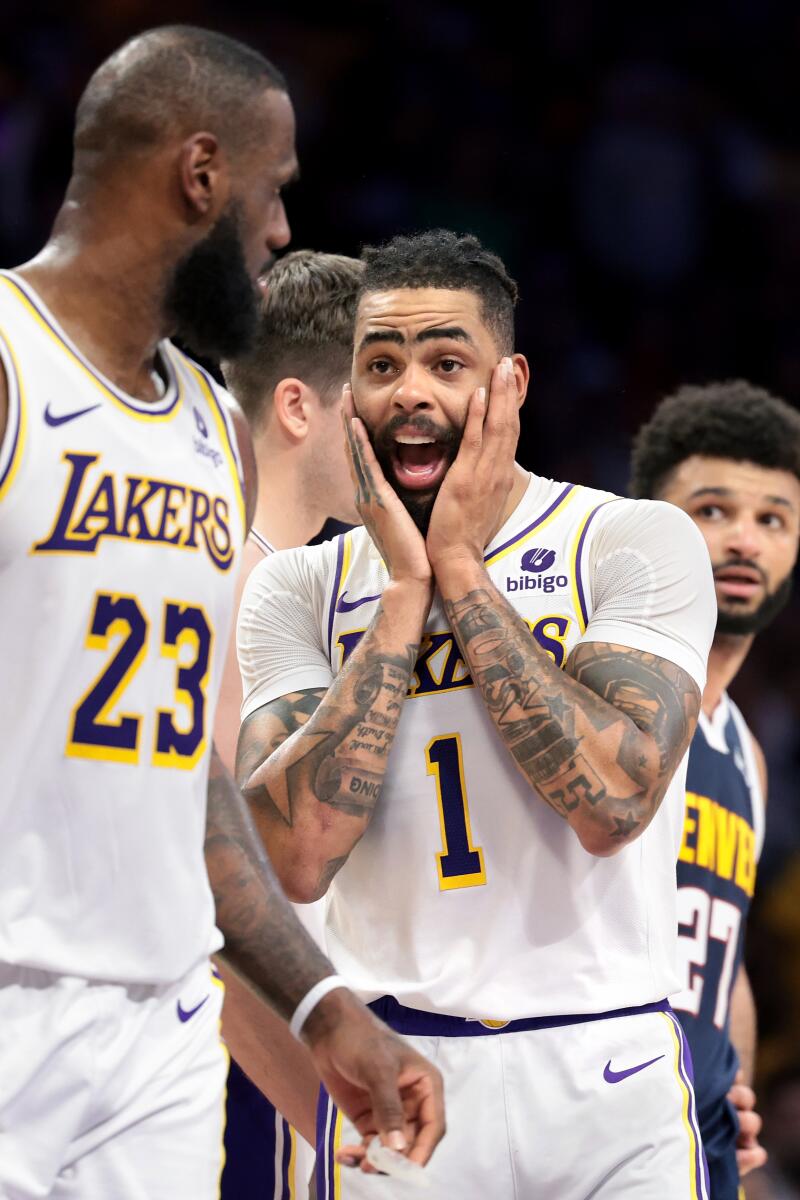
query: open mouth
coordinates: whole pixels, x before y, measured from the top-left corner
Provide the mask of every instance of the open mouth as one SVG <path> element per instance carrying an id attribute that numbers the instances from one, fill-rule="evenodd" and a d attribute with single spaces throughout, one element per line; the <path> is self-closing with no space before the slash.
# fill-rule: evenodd
<path id="1" fill-rule="evenodd" d="M 744 600 L 750 599 L 763 590 L 764 584 L 760 573 L 753 568 L 741 566 L 730 566 L 714 571 L 715 582 L 719 593 L 725 597 Z"/>
<path id="2" fill-rule="evenodd" d="M 396 483 L 405 490 L 429 490 L 440 484 L 449 464 L 448 448 L 428 434 L 405 432 L 395 433 L 391 443 L 390 455 Z"/>

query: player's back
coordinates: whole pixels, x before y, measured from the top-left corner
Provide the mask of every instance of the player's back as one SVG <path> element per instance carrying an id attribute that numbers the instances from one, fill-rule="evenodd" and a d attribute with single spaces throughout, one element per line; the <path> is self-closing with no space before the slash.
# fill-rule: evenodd
<path id="1" fill-rule="evenodd" d="M 231 575 L 243 536 L 243 500 L 231 420 L 208 378 L 165 341 L 158 348 L 162 398 L 149 405 L 120 392 L 82 357 L 32 290 L 17 275 L 0 273 L 0 350 L 9 390 L 9 425 L 0 452 L 0 572 L 5 600 L 0 645 L 5 674 L 0 709 L 4 785 L 0 808 L 0 960 L 90 978 L 156 983 L 175 981 L 215 945 L 212 901 L 203 859 L 207 758 L 219 672 L 213 648 L 227 637 L 232 594 Z"/>
<path id="2" fill-rule="evenodd" d="M 730 993 L 742 961 L 745 924 L 753 891 L 764 826 L 763 800 L 749 732 L 735 704 L 724 693 L 711 719 L 701 714 L 689 755 L 684 831 L 677 869 L 678 887 L 679 951 L 683 990 L 670 999 L 688 1036 L 694 1063 L 698 1111 L 709 1154 L 714 1153 L 714 1119 L 725 1120 L 724 1100 L 737 1070 L 737 1057 L 729 1036 Z"/>

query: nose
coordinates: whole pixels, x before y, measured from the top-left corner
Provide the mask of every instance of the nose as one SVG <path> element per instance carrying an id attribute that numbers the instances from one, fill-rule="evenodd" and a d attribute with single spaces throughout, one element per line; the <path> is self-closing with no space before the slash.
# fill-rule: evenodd
<path id="1" fill-rule="evenodd" d="M 433 408 L 433 401 L 430 394 L 430 381 L 429 377 L 423 368 L 412 360 L 407 365 L 392 396 L 392 403 L 395 408 L 409 413 L 419 411 L 427 411 Z"/>
<path id="2" fill-rule="evenodd" d="M 279 198 L 273 218 L 270 223 L 267 234 L 266 241 L 267 247 L 274 250 L 283 248 L 288 245 L 291 238 L 291 231 L 283 201 Z"/>
<path id="3" fill-rule="evenodd" d="M 739 514 L 735 520 L 731 523 L 725 543 L 725 548 L 731 555 L 745 559 L 757 560 L 761 554 L 763 546 L 763 536 L 762 527 L 751 517 L 745 514 Z"/>

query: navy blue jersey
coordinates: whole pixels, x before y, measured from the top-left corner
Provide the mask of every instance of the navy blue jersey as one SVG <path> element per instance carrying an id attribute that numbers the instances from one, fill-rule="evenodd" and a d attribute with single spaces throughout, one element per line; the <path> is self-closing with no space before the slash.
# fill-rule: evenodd
<path id="1" fill-rule="evenodd" d="M 725 1098 L 739 1065 L 729 1034 L 730 996 L 742 959 L 745 924 L 755 882 L 757 860 L 763 835 L 763 800 L 750 736 L 739 711 L 725 694 L 711 720 L 702 715 L 690 749 L 684 829 L 677 870 L 679 929 L 679 960 L 685 988 L 670 1000 L 686 1032 L 693 1058 L 698 1116 L 708 1157 L 724 1153 L 735 1137 L 736 1126 Z"/>

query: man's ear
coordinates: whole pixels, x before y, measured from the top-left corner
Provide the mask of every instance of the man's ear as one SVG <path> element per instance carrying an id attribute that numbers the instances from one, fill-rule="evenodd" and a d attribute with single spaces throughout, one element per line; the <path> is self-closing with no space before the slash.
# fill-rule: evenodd
<path id="1" fill-rule="evenodd" d="M 530 381 L 530 368 L 526 358 L 521 354 L 515 354 L 511 356 L 517 387 L 519 408 L 523 405 L 525 401 Z"/>
<path id="2" fill-rule="evenodd" d="M 315 392 L 299 379 L 294 377 L 288 377 L 279 381 L 273 392 L 273 411 L 285 435 L 298 442 L 306 439 L 310 433 L 313 413 L 319 402 Z"/>
<path id="3" fill-rule="evenodd" d="M 185 140 L 180 149 L 178 162 L 179 182 L 182 198 L 192 222 L 210 218 L 214 220 L 224 209 L 230 194 L 230 180 L 227 160 L 214 133 L 199 132 Z"/>

